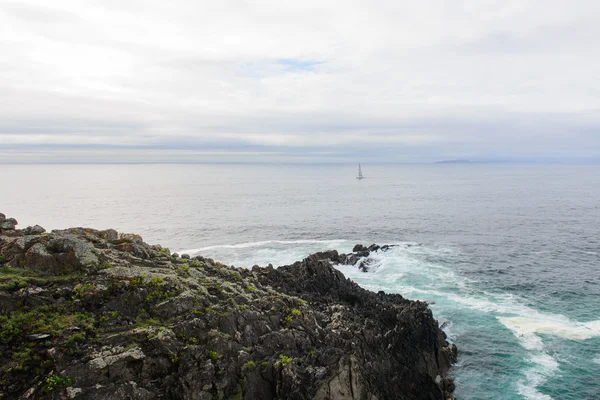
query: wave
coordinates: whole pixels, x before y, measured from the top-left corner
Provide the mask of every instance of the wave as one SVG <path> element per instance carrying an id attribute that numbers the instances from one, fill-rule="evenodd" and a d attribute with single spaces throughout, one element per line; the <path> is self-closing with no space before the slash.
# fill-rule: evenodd
<path id="1" fill-rule="evenodd" d="M 345 239 L 335 239 L 333 240 L 272 240 L 231 244 L 215 245 L 193 249 L 181 250 L 180 253 L 195 254 L 205 251 L 208 251 L 216 249 L 242 249 L 247 248 L 260 247 L 275 244 L 287 245 L 300 244 L 326 244 L 330 245 L 335 244 L 341 244 L 349 241 Z"/>
<path id="2" fill-rule="evenodd" d="M 497 317 L 500 322 L 514 333 L 518 337 L 526 337 L 531 335 L 540 334 L 552 335 L 571 340 L 585 340 L 600 336 L 600 320 L 583 323 L 571 320 L 561 315 L 541 314 L 528 317 L 521 316 L 517 317 Z"/>

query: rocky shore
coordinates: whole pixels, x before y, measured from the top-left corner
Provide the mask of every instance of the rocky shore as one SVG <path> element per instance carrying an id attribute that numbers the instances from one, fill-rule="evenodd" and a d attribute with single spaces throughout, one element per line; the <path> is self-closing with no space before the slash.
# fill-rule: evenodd
<path id="1" fill-rule="evenodd" d="M 77 228 L 47 232 L 39 226 L 16 229 L 17 221 L 0 214 L 0 399 L 171 399 L 370 399 L 452 399 L 453 383 L 446 375 L 456 357 L 456 346 L 449 344 L 427 305 L 395 294 L 375 293 L 362 289 L 332 266 L 337 263 L 358 264 L 366 252 L 384 250 L 371 248 L 355 248 L 353 254 L 317 253 L 289 266 L 245 269 L 228 266 L 207 258 L 173 254 L 159 245 L 147 245 L 139 235 Z"/>

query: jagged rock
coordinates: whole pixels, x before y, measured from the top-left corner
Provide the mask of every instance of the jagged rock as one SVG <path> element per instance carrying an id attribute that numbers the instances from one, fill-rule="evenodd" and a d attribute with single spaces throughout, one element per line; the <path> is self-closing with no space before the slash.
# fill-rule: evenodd
<path id="1" fill-rule="evenodd" d="M 233 268 L 203 257 L 171 256 L 160 245 L 149 246 L 136 235 L 82 228 L 73 228 L 42 235 L 24 234 L 24 230 L 0 232 L 0 254 L 12 271 L 0 280 L 0 312 L 6 318 L 0 326 L 0 366 L 0 390 L 8 399 L 21 397 L 91 399 L 131 398 L 142 399 L 168 398 L 197 399 L 242 398 L 246 400 L 279 399 L 350 399 L 355 400 L 416 399 L 449 399 L 455 384 L 445 375 L 456 358 L 456 347 L 448 342 L 426 303 L 410 301 L 397 294 L 374 293 L 363 289 L 334 268 L 337 262 L 368 266 L 369 259 L 362 256 L 365 246 L 348 255 L 333 250 L 317 253 L 289 266 L 245 269 Z M 41 390 L 48 381 L 57 382 L 52 391 Z"/>
<path id="2" fill-rule="evenodd" d="M 362 252 L 370 250 L 362 244 L 356 244 L 353 248 L 352 252 Z"/>

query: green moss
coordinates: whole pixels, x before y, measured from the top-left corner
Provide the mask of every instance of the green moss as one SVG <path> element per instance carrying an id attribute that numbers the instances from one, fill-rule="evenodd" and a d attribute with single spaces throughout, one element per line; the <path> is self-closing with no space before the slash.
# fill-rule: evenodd
<path id="1" fill-rule="evenodd" d="M 149 285 L 149 286 L 156 287 L 161 285 L 164 281 L 164 279 L 160 277 L 154 277 L 150 280 Z"/>
<path id="2" fill-rule="evenodd" d="M 280 360 L 282 365 L 285 366 L 291 362 L 292 362 L 292 358 L 290 357 L 288 357 L 282 354 L 280 354 L 279 357 Z"/>
<path id="3" fill-rule="evenodd" d="M 6 266 L 0 267 L 0 290 L 9 291 L 15 291 L 29 285 L 45 286 L 57 282 L 61 282 L 67 280 L 71 280 L 79 276 L 75 274 L 69 275 L 65 275 L 47 276 L 38 271 L 32 270 L 25 268 L 13 268 Z"/>
<path id="4" fill-rule="evenodd" d="M 296 317 L 300 316 L 301 314 L 300 310 L 296 309 L 297 308 L 292 308 L 290 312 L 292 313 L 290 314 Z"/>
<path id="5" fill-rule="evenodd" d="M 216 361 L 219 357 L 219 355 L 218 353 L 214 351 L 210 351 L 209 353 L 208 351 L 208 356 L 212 361 Z"/>
<path id="6" fill-rule="evenodd" d="M 95 287 L 96 286 L 92 283 L 89 283 L 85 284 L 79 284 L 75 286 L 74 290 L 75 296 L 74 294 L 73 299 L 82 297 L 83 296 L 87 293 L 91 292 Z"/>
<path id="7" fill-rule="evenodd" d="M 72 348 L 76 347 L 77 343 L 81 343 L 85 341 L 85 336 L 79 333 L 72 336 L 68 339 L 65 341 L 64 345 L 69 348 Z"/>
<path id="8" fill-rule="evenodd" d="M 102 269 L 110 269 L 114 267 L 110 262 L 106 261 L 107 262 L 102 263 L 100 267 Z"/>
<path id="9" fill-rule="evenodd" d="M 242 368 L 244 369 L 242 370 L 252 370 L 256 367 L 256 363 L 253 361 L 249 361 L 245 363 Z"/>
<path id="10" fill-rule="evenodd" d="M 189 263 L 189 265 L 190 267 L 195 268 L 199 268 L 201 265 L 200 261 L 196 260 L 194 260 Z"/>
<path id="11" fill-rule="evenodd" d="M 41 333 L 48 333 L 54 336 L 60 336 L 65 329 L 79 327 L 94 335 L 95 331 L 95 318 L 92 314 L 74 313 L 66 307 L 56 307 L 42 306 L 30 312 L 27 308 L 15 311 L 8 316 L 0 316 L 0 343 L 8 344 L 22 333 L 32 334 Z"/>
<path id="12" fill-rule="evenodd" d="M 52 370 L 45 380 L 45 385 L 42 390 L 47 393 L 54 391 L 57 387 L 66 387 L 71 385 L 71 380 L 68 376 L 63 377 L 54 373 Z"/>
<path id="13" fill-rule="evenodd" d="M 119 316 L 119 312 L 117 311 L 112 311 L 110 314 L 112 318 L 117 318 Z"/>
<path id="14" fill-rule="evenodd" d="M 246 287 L 246 291 L 247 290 L 252 292 L 257 290 L 255 286 L 253 285 L 247 285 Z"/>

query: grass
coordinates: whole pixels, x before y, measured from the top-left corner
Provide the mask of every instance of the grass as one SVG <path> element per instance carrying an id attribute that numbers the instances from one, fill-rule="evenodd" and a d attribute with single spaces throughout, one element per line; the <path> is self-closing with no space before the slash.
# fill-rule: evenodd
<path id="1" fill-rule="evenodd" d="M 44 286 L 49 285 L 56 282 L 60 282 L 73 279 L 79 276 L 75 274 L 52 276 L 46 276 L 37 271 L 24 268 L 15 268 L 4 266 L 0 268 L 0 290 L 12 292 L 29 285 Z"/>

